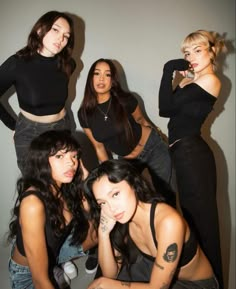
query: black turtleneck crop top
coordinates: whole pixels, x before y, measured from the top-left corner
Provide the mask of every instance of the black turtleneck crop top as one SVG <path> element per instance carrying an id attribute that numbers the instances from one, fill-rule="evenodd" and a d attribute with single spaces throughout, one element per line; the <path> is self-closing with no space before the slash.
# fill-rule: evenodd
<path id="1" fill-rule="evenodd" d="M 68 83 L 69 79 L 65 72 L 58 69 L 58 60 L 57 56 L 53 57 L 45 57 L 37 53 L 28 60 L 21 58 L 16 55 L 13 55 L 6 60 L 0 67 L 0 98 L 11 86 L 15 87 L 20 108 L 32 114 L 39 116 L 50 115 L 55 114 L 61 111 L 65 105 L 68 95 Z M 14 129 L 14 120 L 1 104 L 0 111 L 0 118 L 9 128 Z M 73 59 L 72 67 L 75 68 L 75 64 Z"/>

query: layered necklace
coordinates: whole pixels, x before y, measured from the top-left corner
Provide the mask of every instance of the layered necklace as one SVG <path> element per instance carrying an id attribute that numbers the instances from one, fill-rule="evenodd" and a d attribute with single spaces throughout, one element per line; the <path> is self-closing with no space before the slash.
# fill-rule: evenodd
<path id="1" fill-rule="evenodd" d="M 98 110 L 102 113 L 104 117 L 104 121 L 107 121 L 108 117 L 108 113 L 110 109 L 111 105 L 112 98 L 111 95 L 109 101 L 108 106 L 106 112 L 103 111 L 99 106 L 100 105 L 97 106 Z"/>

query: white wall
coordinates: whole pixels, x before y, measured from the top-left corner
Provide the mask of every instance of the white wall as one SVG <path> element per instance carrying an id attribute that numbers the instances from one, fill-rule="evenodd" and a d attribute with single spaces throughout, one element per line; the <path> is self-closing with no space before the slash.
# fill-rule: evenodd
<path id="1" fill-rule="evenodd" d="M 235 0 L 200 0 L 196 1 L 182 0 L 175 1 L 167 0 L 121 0 L 117 1 L 113 0 L 72 0 L 66 1 L 60 0 L 42 1 L 22 0 L 0 0 L 0 7 L 0 64 L 9 56 L 25 45 L 28 34 L 35 21 L 44 13 L 50 10 L 68 11 L 72 14 L 75 21 L 77 33 L 75 55 L 78 66 L 77 76 L 72 79 L 70 87 L 70 97 L 73 101 L 72 107 L 78 131 L 81 131 L 77 118 L 77 111 L 82 98 L 88 69 L 95 60 L 102 57 L 115 59 L 120 65 L 123 74 L 126 78 L 129 89 L 137 93 L 144 102 L 146 111 L 151 120 L 158 125 L 166 133 L 167 119 L 158 117 L 158 91 L 163 65 L 168 59 L 181 57 L 179 47 L 182 40 L 187 34 L 197 29 L 215 30 L 222 34 L 226 33 L 226 38 L 235 46 Z M 235 289 L 235 53 L 232 45 L 231 52 L 225 60 L 227 65 L 220 74 L 223 85 L 222 91 L 214 112 L 210 115 L 204 130 L 204 135 L 208 140 L 215 153 L 218 170 L 218 190 L 217 194 L 219 207 L 225 279 L 229 289 Z M 0 171 L 0 236 L 2 245 L 2 238 L 7 229 L 10 216 L 10 210 L 13 206 L 16 180 L 19 175 L 16 163 L 12 132 L 0 122 L 0 158 L 1 162 Z M 16 97 L 13 93 L 9 101 L 15 111 L 19 111 Z"/>

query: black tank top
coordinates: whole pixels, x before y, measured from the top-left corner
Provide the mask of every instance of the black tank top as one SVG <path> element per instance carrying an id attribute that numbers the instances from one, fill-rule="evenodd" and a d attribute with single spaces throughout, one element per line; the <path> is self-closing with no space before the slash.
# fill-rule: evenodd
<path id="1" fill-rule="evenodd" d="M 58 256 L 59 252 L 60 249 L 65 240 L 70 233 L 72 229 L 72 222 L 69 223 L 62 231 L 60 236 L 55 236 L 52 229 L 49 221 L 49 217 L 47 209 L 42 196 L 39 191 L 30 190 L 30 191 L 25 192 L 20 199 L 21 202 L 23 198 L 24 198 L 32 194 L 36 196 L 41 200 L 45 207 L 46 217 L 45 229 L 46 241 L 47 249 L 50 262 L 51 261 L 55 262 Z M 18 217 L 17 229 L 16 240 L 16 244 L 18 249 L 21 254 L 21 255 L 26 256 L 24 246 L 21 227 L 19 223 L 19 219 Z"/>
<path id="2" fill-rule="evenodd" d="M 179 268 L 184 266 L 189 263 L 196 254 L 198 243 L 196 237 L 194 233 L 190 227 L 190 234 L 189 238 L 186 243 L 183 244 L 182 251 L 179 262 L 178 267 Z M 158 247 L 158 243 L 156 239 L 154 223 L 154 218 L 157 201 L 154 201 L 151 206 L 150 215 L 150 224 L 153 240 L 156 246 L 157 247 Z M 150 257 L 154 259 L 153 260 L 154 262 L 155 258 L 146 254 L 145 255 Z"/>

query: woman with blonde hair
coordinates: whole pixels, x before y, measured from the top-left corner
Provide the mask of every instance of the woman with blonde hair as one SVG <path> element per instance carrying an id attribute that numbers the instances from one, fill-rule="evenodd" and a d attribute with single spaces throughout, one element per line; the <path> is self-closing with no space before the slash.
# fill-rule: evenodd
<path id="1" fill-rule="evenodd" d="M 185 59 L 176 59 L 168 61 L 164 66 L 159 92 L 159 112 L 160 116 L 170 118 L 168 125 L 168 133 L 169 147 L 176 173 L 180 204 L 185 218 L 194 225 L 203 250 L 209 259 L 222 288 L 223 288 L 223 283 L 218 216 L 216 197 L 216 169 L 214 156 L 212 151 L 201 135 L 201 129 L 207 116 L 211 112 L 220 92 L 221 86 L 221 82 L 216 73 L 216 61 L 219 54 L 226 51 L 223 39 L 217 33 L 204 30 L 198 30 L 189 34 L 182 43 L 181 50 Z M 173 73 L 178 71 L 183 77 L 175 89 L 172 87 Z"/>

